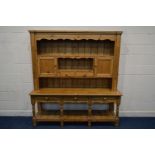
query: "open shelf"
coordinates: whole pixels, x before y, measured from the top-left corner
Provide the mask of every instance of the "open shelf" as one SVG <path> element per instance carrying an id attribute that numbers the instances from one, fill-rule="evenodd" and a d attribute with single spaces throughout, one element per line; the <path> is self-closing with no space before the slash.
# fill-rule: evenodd
<path id="1" fill-rule="evenodd" d="M 109 40 L 60 40 L 62 39 L 56 40 L 44 40 L 46 39 L 37 42 L 37 44 L 38 54 L 41 55 L 52 55 L 50 56 L 57 54 L 62 55 L 60 54 L 67 55 L 82 55 L 90 55 L 94 54 L 98 55 L 113 56 L 114 54 L 114 42 Z"/>
<path id="2" fill-rule="evenodd" d="M 58 58 L 58 69 L 65 70 L 69 69 L 70 70 L 92 70 L 93 68 L 93 63 L 94 59 L 92 58 L 78 58 L 80 59 L 72 58 Z"/>
<path id="3" fill-rule="evenodd" d="M 109 78 L 40 78 L 39 81 L 40 83 L 39 84 L 40 88 L 109 88 L 110 90 L 111 86 L 111 80 L 113 79 Z"/>
<path id="4" fill-rule="evenodd" d="M 105 113 L 101 115 L 102 114 L 98 115 L 100 114 L 96 115 L 86 115 L 86 112 L 85 115 L 83 110 L 83 113 L 79 112 L 79 114 L 71 113 L 73 114 L 64 114 L 63 116 L 59 115 L 45 114 L 43 115 L 37 114 L 35 118 L 36 120 L 42 122 L 40 121 L 54 122 L 52 121 L 58 122 L 63 120 L 65 122 L 87 122 L 88 120 L 92 122 L 105 122 L 114 121 L 112 122 L 116 121 L 116 118 L 114 114 L 110 113 Z"/>

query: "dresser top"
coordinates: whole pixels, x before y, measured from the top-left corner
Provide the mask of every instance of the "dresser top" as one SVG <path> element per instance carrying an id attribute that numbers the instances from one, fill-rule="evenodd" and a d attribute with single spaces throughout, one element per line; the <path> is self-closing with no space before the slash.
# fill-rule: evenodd
<path id="1" fill-rule="evenodd" d="M 109 35 L 107 34 L 112 35 L 117 35 L 117 34 L 121 35 L 122 33 L 122 31 L 85 31 L 79 30 L 75 31 L 74 29 L 74 31 L 66 30 L 29 30 L 30 33 L 74 33 L 74 34 L 78 33 L 82 34 L 80 33 L 89 34 L 98 34 L 96 33 L 100 34 L 104 34 Z"/>
<path id="2" fill-rule="evenodd" d="M 69 89 L 65 88 L 48 88 L 44 89 L 41 89 L 32 91 L 30 94 L 31 95 L 58 95 L 71 96 L 69 95 L 74 96 L 74 95 L 87 96 L 122 96 L 122 94 L 117 90 L 118 91 L 113 91 L 110 89 L 102 89 L 104 88 L 100 89 L 96 88 L 95 89 L 77 88 L 67 88 Z"/>

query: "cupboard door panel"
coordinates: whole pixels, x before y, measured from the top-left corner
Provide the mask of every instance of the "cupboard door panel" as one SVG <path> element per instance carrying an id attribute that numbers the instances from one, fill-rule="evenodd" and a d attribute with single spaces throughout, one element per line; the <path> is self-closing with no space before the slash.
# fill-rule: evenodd
<path id="1" fill-rule="evenodd" d="M 111 58 L 98 58 L 96 61 L 96 75 L 99 76 L 107 76 L 111 77 L 112 75 L 113 61 Z"/>
<path id="2" fill-rule="evenodd" d="M 44 75 L 48 76 L 55 75 L 56 67 L 55 69 L 56 64 L 55 63 L 55 59 L 53 58 L 40 58 L 39 61 L 39 72 L 41 76 L 45 76 Z"/>

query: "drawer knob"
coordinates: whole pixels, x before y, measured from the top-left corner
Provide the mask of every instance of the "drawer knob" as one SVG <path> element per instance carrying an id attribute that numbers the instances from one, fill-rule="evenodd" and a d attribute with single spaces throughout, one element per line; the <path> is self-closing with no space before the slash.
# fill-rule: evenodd
<path id="1" fill-rule="evenodd" d="M 74 96 L 74 100 L 77 100 L 79 98 L 75 97 Z"/>
<path id="2" fill-rule="evenodd" d="M 106 100 L 108 98 L 105 97 L 102 99 Z"/>
<path id="3" fill-rule="evenodd" d="M 45 100 L 48 100 L 49 98 L 50 97 L 45 97 Z"/>

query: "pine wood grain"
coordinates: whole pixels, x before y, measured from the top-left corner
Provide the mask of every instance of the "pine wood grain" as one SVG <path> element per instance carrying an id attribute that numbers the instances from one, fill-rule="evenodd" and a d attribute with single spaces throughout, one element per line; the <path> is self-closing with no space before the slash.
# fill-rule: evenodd
<path id="1" fill-rule="evenodd" d="M 92 122 L 113 122 L 116 126 L 119 125 L 119 107 L 122 94 L 117 90 L 118 74 L 120 50 L 120 42 L 122 31 L 60 31 L 38 30 L 30 30 L 33 72 L 34 90 L 30 93 L 33 116 L 33 125 L 35 126 L 37 122 L 43 121 L 54 122 L 54 121 L 59 122 L 63 128 L 64 122 L 88 122 L 88 126 L 91 126 Z M 80 111 L 68 111 L 64 110 L 64 105 L 65 101 L 72 102 L 75 104 L 84 101 L 88 106 L 88 110 L 82 112 Z M 53 101 L 60 105 L 60 109 L 56 112 L 49 112 L 42 107 L 46 103 L 53 104 Z M 92 106 L 97 103 L 107 105 L 108 109 L 101 111 L 93 111 Z"/>

